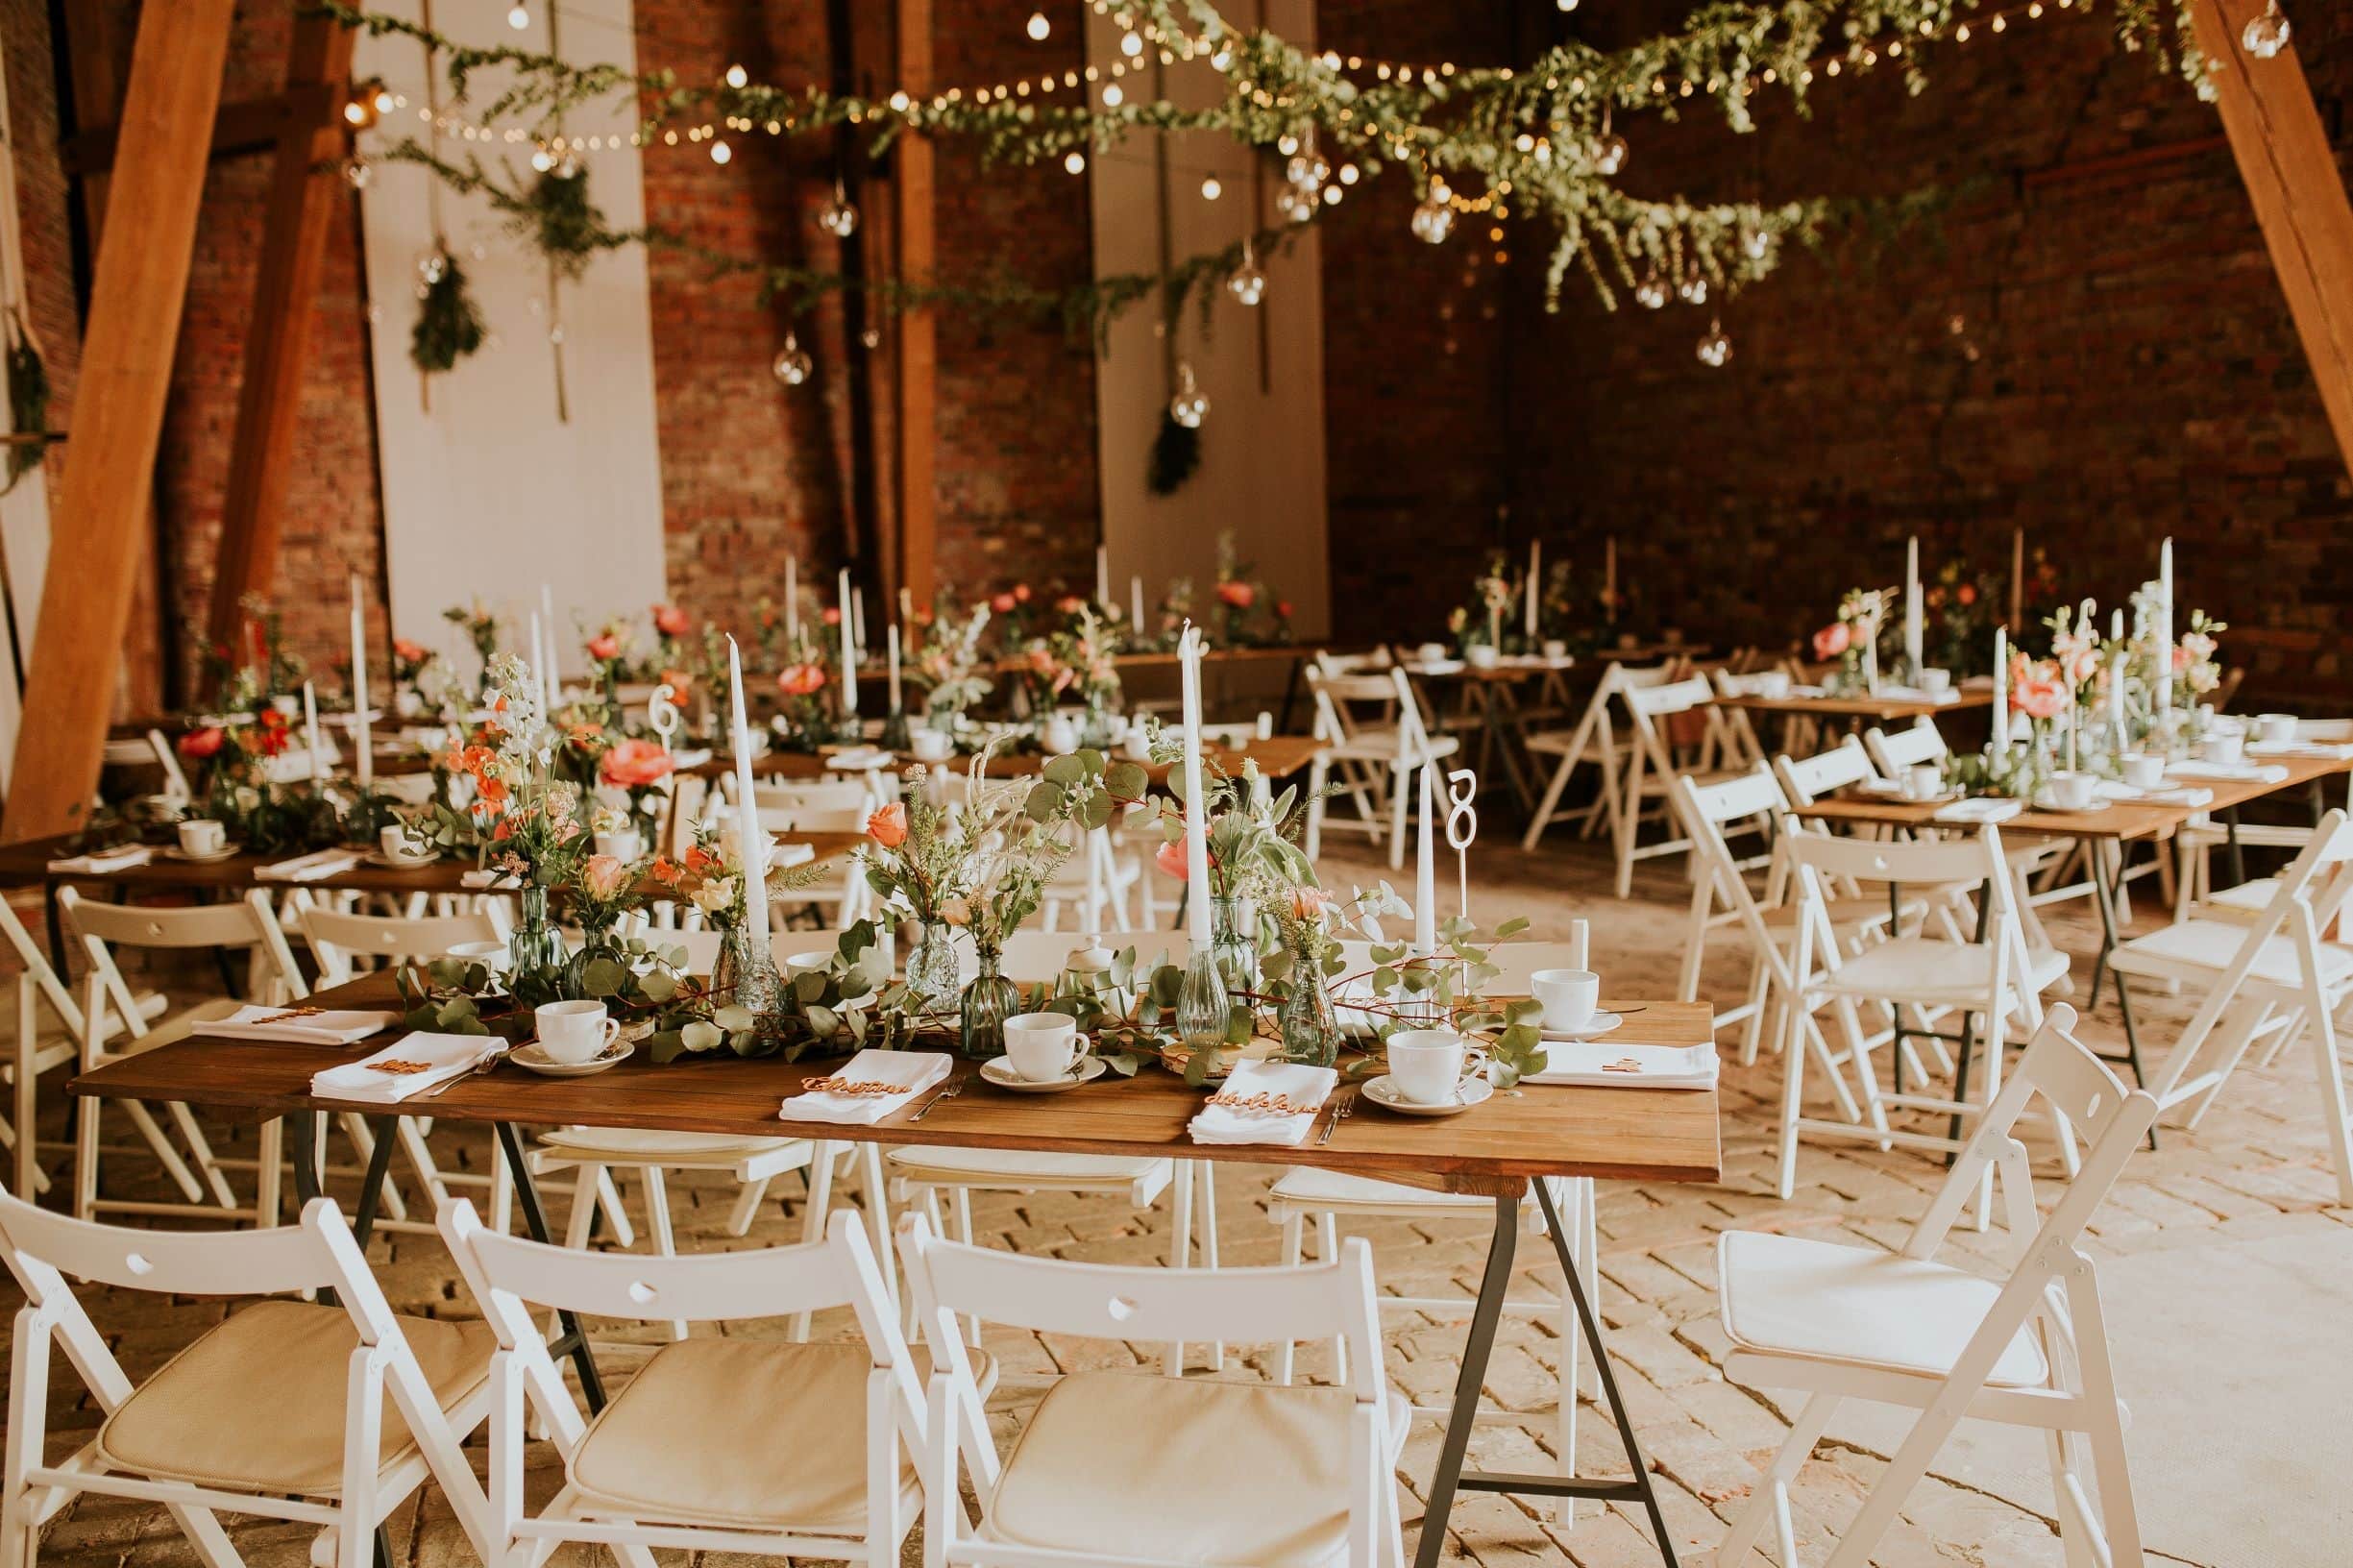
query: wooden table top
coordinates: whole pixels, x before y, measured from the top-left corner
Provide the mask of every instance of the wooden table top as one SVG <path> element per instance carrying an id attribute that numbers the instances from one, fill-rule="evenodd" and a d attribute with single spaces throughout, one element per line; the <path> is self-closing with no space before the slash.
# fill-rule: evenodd
<path id="1" fill-rule="evenodd" d="M 1993 694 L 1989 687 L 1956 687 L 1953 698 L 1944 701 L 1878 696 L 1811 696 L 1794 693 L 1777 698 L 1751 694 L 1717 698 L 1721 706 L 1763 713 L 1857 719 L 1895 720 L 1992 707 Z"/>
<path id="2" fill-rule="evenodd" d="M 1148 1066 L 1131 1080 L 1113 1075 L 1052 1096 L 1017 1094 L 977 1080 L 917 1122 L 907 1119 L 923 1100 L 870 1127 L 783 1120 L 778 1108 L 807 1081 L 834 1071 L 840 1058 L 803 1064 L 725 1057 L 654 1066 L 642 1053 L 602 1073 L 575 1080 L 541 1077 L 507 1063 L 411 1107 L 441 1121 L 506 1121 L 1111 1155 L 1167 1155 L 1238 1163 L 1313 1165 L 1457 1192 L 1512 1196 L 1537 1175 L 1711 1183 L 1722 1176 L 1716 1091 L 1530 1086 L 1446 1119 L 1401 1116 L 1361 1100 L 1326 1143 L 1288 1148 L 1262 1145 L 1195 1145 L 1185 1129 L 1206 1096 L 1173 1072 Z M 188 1038 L 110 1064 L 73 1080 L 76 1094 L 192 1104 L 223 1111 L 272 1115 L 320 1109 L 390 1115 L 398 1108 L 324 1100 L 309 1093 L 311 1075 L 389 1041 L 389 1034 L 353 1048 Z M 1685 1045 L 1708 1042 L 1712 1012 L 1706 1003 L 1605 1000 L 1605 1007 L 1630 1015 L 1618 1037 L 1630 1042 Z M 381 971 L 314 994 L 314 1006 L 398 1010 L 392 979 Z M 954 1075 L 975 1080 L 977 1064 L 958 1060 Z"/>
<path id="3" fill-rule="evenodd" d="M 1203 755 L 1232 775 L 1239 776 L 1245 761 L 1255 762 L 1261 774 L 1276 781 L 1305 770 L 1324 744 L 1310 736 L 1285 735 L 1254 740 L 1241 748 L 1208 747 Z M 772 749 L 753 761 L 754 776 L 799 781 L 862 777 L 866 770 L 842 770 L 829 766 L 830 749 L 820 753 Z M 1049 758 L 1038 752 L 1003 753 L 991 758 L 986 773 L 994 778 L 1021 778 L 1039 776 Z M 732 770 L 732 761 L 723 753 L 689 772 L 714 778 Z M 960 755 L 927 767 L 959 776 L 971 759 Z M 918 763 L 911 753 L 898 753 L 877 770 L 895 772 Z M 1171 768 L 1150 763 L 1140 763 L 1154 787 L 1164 785 Z M 1134 761 L 1122 751 L 1105 753 L 1114 761 Z"/>
<path id="4" fill-rule="evenodd" d="M 159 853 L 145 865 L 106 872 L 52 872 L 47 862 L 69 853 L 61 837 L 0 846 L 0 887 L 69 883 L 78 887 L 171 888 L 240 893 L 257 887 L 274 890 L 310 888 L 390 894 L 477 894 L 502 890 L 466 885 L 463 877 L 476 867 L 469 857 L 446 856 L 424 867 L 398 870 L 361 862 L 349 870 L 311 881 L 261 880 L 258 869 L 295 857 L 293 851 L 259 854 L 241 853 L 219 861 L 197 863 Z M 866 840 L 861 833 L 809 832 L 785 835 L 780 842 L 811 844 L 817 865 L 843 858 Z"/>
<path id="5" fill-rule="evenodd" d="M 2184 779 L 2181 784 L 2210 790 L 2212 801 L 2196 806 L 2126 800 L 2109 803 L 2104 809 L 2082 812 L 2045 810 L 2032 806 L 1998 826 L 2004 834 L 2021 833 L 2128 842 L 2168 836 L 2197 814 L 2216 812 L 2268 795 L 2293 789 L 2318 778 L 2353 771 L 2353 761 L 2308 757 L 2269 758 L 2289 771 L 2285 779 Z M 1964 825 L 1934 822 L 1938 804 L 1859 793 L 1843 793 L 1796 808 L 1795 816 L 1835 823 L 1953 828 Z"/>

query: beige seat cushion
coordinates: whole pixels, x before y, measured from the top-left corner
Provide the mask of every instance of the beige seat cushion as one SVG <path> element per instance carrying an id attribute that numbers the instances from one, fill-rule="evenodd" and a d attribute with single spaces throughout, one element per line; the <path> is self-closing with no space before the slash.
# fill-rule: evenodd
<path id="1" fill-rule="evenodd" d="M 1124 1190 L 1139 1182 L 1165 1181 L 1170 1161 L 1161 1156 L 1108 1156 L 1016 1150 L 910 1146 L 890 1151 L 887 1158 L 894 1172 L 917 1183 L 1009 1189 L 1046 1188 L 1062 1190 L 1106 1191 Z"/>
<path id="2" fill-rule="evenodd" d="M 2164 976 L 2184 966 L 2219 972 L 2234 963 L 2248 935 L 2248 927 L 2237 921 L 2194 919 L 2126 941 L 2117 950 L 2110 961 L 2122 972 Z M 2249 972 L 2252 979 L 2270 985 L 2292 988 L 2302 985 L 2301 966 L 2292 940 L 2276 935 L 2264 943 Z M 2332 990 L 2353 977 L 2353 949 L 2335 943 L 2321 943 L 2318 958 L 2321 983 Z"/>
<path id="3" fill-rule="evenodd" d="M 1991 946 L 1919 937 L 1899 937 L 1867 947 L 1858 955 L 1843 958 L 1837 970 L 1820 983 L 1819 989 L 1832 993 L 1939 1005 L 1982 1004 L 1990 984 L 1994 950 Z M 2031 966 L 2025 982 L 2040 987 L 2047 963 Z M 2014 994 L 2021 987 L 2017 967 L 2007 968 L 2007 987 Z"/>
<path id="4" fill-rule="evenodd" d="M 1068 1376 L 1048 1389 L 1016 1442 L 987 1509 L 986 1531 L 1008 1544 L 1121 1556 L 1141 1550 L 1170 1561 L 1282 1568 L 1332 1562 L 1345 1554 L 1348 1518 L 1348 1430 L 1353 1400 L 1347 1389 L 1245 1384 L 1091 1371 Z M 1140 1433 L 1148 1436 L 1149 1463 L 1106 1466 L 1107 1456 L 1135 1452 Z M 1404 1427 L 1391 1401 L 1392 1436 Z"/>
<path id="5" fill-rule="evenodd" d="M 664 1345 L 591 1424 L 571 1461 L 570 1477 L 590 1511 L 620 1511 L 642 1521 L 862 1533 L 867 1520 L 866 1383 L 872 1362 L 865 1343 L 810 1344 L 732 1337 L 696 1337 Z M 982 1386 L 993 1383 L 994 1368 L 986 1356 L 968 1349 Z M 929 1378 L 929 1358 L 919 1348 L 912 1360 L 918 1382 Z M 902 1455 L 902 1483 L 916 1478 L 911 1456 Z"/>
<path id="6" fill-rule="evenodd" d="M 292 1301 L 265 1300 L 237 1312 L 183 1350 L 112 1414 L 99 1431 L 98 1448 L 108 1469 L 230 1489 L 330 1497 L 340 1494 L 349 1357 L 359 1341 L 348 1314 L 336 1309 Z M 398 1320 L 443 1411 L 453 1409 L 485 1383 L 496 1336 L 482 1322 L 447 1322 L 404 1316 Z M 389 1466 L 414 1451 L 414 1439 L 387 1392 L 380 1439 L 380 1465 Z"/>
<path id="7" fill-rule="evenodd" d="M 1734 1231 L 1721 1237 L 1719 1251 L 1721 1316 L 1726 1333 L 1736 1347 L 1753 1352 L 1931 1376 L 1945 1376 L 1998 1295 L 1998 1284 L 1940 1263 L 1814 1239 L 1759 1232 Z M 2047 1364 L 2031 1332 L 2022 1329 L 2000 1355 L 1988 1383 L 2001 1386 L 2041 1386 L 2047 1382 Z"/>
<path id="8" fill-rule="evenodd" d="M 541 1148 L 559 1157 L 625 1163 L 635 1161 L 679 1166 L 732 1165 L 748 1158 L 784 1149 L 809 1140 L 782 1138 L 761 1138 L 649 1129 L 567 1126 L 540 1137 Z"/>
<path id="9" fill-rule="evenodd" d="M 1456 1212 L 1478 1214 L 1492 1214 L 1495 1201 L 1488 1196 L 1440 1192 L 1386 1181 L 1311 1167 L 1296 1167 L 1286 1172 L 1271 1188 L 1273 1202 L 1319 1212 L 1372 1213 Z"/>

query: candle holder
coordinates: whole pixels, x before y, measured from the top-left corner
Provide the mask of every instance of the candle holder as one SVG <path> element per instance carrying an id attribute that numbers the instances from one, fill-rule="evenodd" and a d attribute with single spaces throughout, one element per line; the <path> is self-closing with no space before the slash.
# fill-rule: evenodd
<path id="1" fill-rule="evenodd" d="M 772 953 L 761 949 L 745 927 L 737 926 L 724 931 L 713 968 L 711 986 L 713 994 L 748 1009 L 757 1017 L 768 1018 L 781 1010 L 782 984 Z"/>
<path id="2" fill-rule="evenodd" d="M 910 722 L 903 707 L 894 707 L 887 716 L 881 727 L 878 743 L 883 748 L 895 751 L 904 751 L 910 747 L 912 739 Z"/>

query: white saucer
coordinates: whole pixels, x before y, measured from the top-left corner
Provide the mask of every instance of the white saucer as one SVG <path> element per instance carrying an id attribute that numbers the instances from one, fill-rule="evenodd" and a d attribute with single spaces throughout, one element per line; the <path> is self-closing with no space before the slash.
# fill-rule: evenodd
<path id="1" fill-rule="evenodd" d="M 1624 1016 L 1609 1012 L 1597 1010 L 1581 1030 L 1574 1032 L 1556 1031 L 1548 1027 L 1541 1028 L 1541 1038 L 1546 1041 L 1585 1041 L 1609 1033 L 1622 1025 L 1625 1020 Z"/>
<path id="2" fill-rule="evenodd" d="M 869 747 L 862 748 L 846 748 L 830 756 L 825 764 L 830 769 L 864 772 L 889 766 L 895 760 L 894 752 L 879 747 Z"/>
<path id="3" fill-rule="evenodd" d="M 160 851 L 163 857 L 190 864 L 204 865 L 217 863 L 234 857 L 243 852 L 243 845 L 231 842 L 217 851 L 207 853 L 192 852 L 177 845 L 166 846 Z"/>
<path id="4" fill-rule="evenodd" d="M 423 869 L 438 862 L 442 857 L 438 850 L 429 856 L 402 858 L 389 855 L 380 849 L 364 854 L 363 864 L 380 869 L 403 870 Z"/>
<path id="5" fill-rule="evenodd" d="M 1362 1086 L 1363 1096 L 1385 1109 L 1401 1115 L 1424 1116 L 1445 1116 L 1458 1114 L 1484 1102 L 1493 1096 L 1494 1089 L 1483 1077 L 1472 1077 L 1465 1080 L 1457 1098 L 1449 1103 L 1427 1105 L 1407 1100 L 1394 1087 L 1390 1075 L 1383 1074 L 1367 1079 Z"/>
<path id="6" fill-rule="evenodd" d="M 548 1056 L 536 1041 L 516 1046 L 508 1054 L 508 1060 L 531 1071 L 552 1077 L 576 1077 L 596 1074 L 624 1061 L 633 1054 L 634 1044 L 625 1041 L 617 1041 L 599 1056 L 580 1063 L 558 1062 Z"/>
<path id="7" fill-rule="evenodd" d="M 2094 815 L 2107 810 L 2116 802 L 2104 796 L 2096 796 L 2089 804 L 2080 807 L 2061 805 L 2047 793 L 2038 793 L 2031 801 L 2036 810 L 2047 813 L 2066 815 Z"/>
<path id="8" fill-rule="evenodd" d="M 980 1076 L 993 1085 L 1015 1092 L 1033 1093 L 1052 1093 L 1073 1089 L 1100 1077 L 1109 1070 L 1109 1064 L 1099 1057 L 1088 1056 L 1081 1059 L 1072 1072 L 1059 1079 L 1042 1082 L 1027 1080 L 1017 1076 L 1004 1057 L 984 1061 L 979 1069 Z"/>

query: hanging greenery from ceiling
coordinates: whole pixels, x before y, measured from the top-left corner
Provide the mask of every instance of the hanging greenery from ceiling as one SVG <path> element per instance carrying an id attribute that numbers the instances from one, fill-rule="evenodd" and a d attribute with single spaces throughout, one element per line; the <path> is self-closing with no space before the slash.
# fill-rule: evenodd
<path id="1" fill-rule="evenodd" d="M 467 289 L 465 275 L 439 235 L 420 263 L 419 314 L 411 334 L 410 359 L 422 373 L 443 374 L 481 348 L 486 331 L 479 310 Z"/>
<path id="2" fill-rule="evenodd" d="M 581 144 L 561 133 L 565 112 L 626 91 L 644 113 L 635 145 L 700 144 L 747 135 L 801 135 L 846 124 L 869 131 L 875 154 L 905 133 L 970 142 L 994 165 L 1080 160 L 1141 131 L 1213 131 L 1287 157 L 1303 223 L 1321 211 L 1333 159 L 1362 180 L 1402 168 L 1422 197 L 1415 233 L 1438 244 L 1458 211 L 1545 221 L 1552 228 L 1548 306 L 1574 266 L 1613 308 L 1620 291 L 1724 297 L 1770 274 L 1792 239 L 1812 245 L 1870 210 L 1873 228 L 1938 205 L 1933 190 L 1887 202 L 1705 203 L 1630 196 L 1619 182 L 1632 160 L 1621 125 L 1647 112 L 1673 119 L 1699 98 L 1717 104 L 1735 132 L 1752 129 L 1754 97 L 1780 92 L 1802 107 L 1826 77 L 1896 69 L 1919 91 L 1927 44 L 1957 44 L 2045 11 L 2039 0 L 2002 11 L 1959 0 L 1785 0 L 1703 5 L 1679 32 L 1611 53 L 1570 39 L 1523 67 L 1418 66 L 1311 53 L 1267 31 L 1236 29 L 1206 0 L 1095 0 L 1122 31 L 1130 61 L 1208 61 L 1226 86 L 1218 102 L 1194 109 L 1161 100 L 1102 104 L 1096 67 L 975 89 L 867 97 L 755 83 L 739 71 L 711 85 L 563 60 L 509 46 L 466 46 L 409 20 L 330 0 L 320 9 L 373 35 L 413 37 L 433 52 L 458 102 L 478 73 L 499 71 L 502 86 L 478 113 L 482 124 L 508 124 L 558 158 Z M 478 163 L 454 166 L 409 143 L 389 156 L 429 164 L 450 183 L 479 191 L 577 257 L 614 244 L 648 243 L 694 254 L 721 271 L 760 275 L 763 297 L 795 309 L 850 284 L 836 275 L 708 253 L 656 228 L 615 233 L 588 204 L 554 212 L 557 192 L 505 186 Z M 1169 317 L 1200 284 L 1229 276 L 1240 263 L 1240 241 L 1158 276 L 1108 279 L 1066 291 L 1035 290 L 1009 280 L 957 287 L 900 282 L 870 284 L 883 308 L 968 303 L 1054 313 L 1098 332 L 1110 316 L 1157 292 Z M 2190 40 L 2185 0 L 2112 0 L 2120 39 L 2205 86 L 2204 65 Z M 1253 237 L 1263 254 L 1299 225 Z"/>

